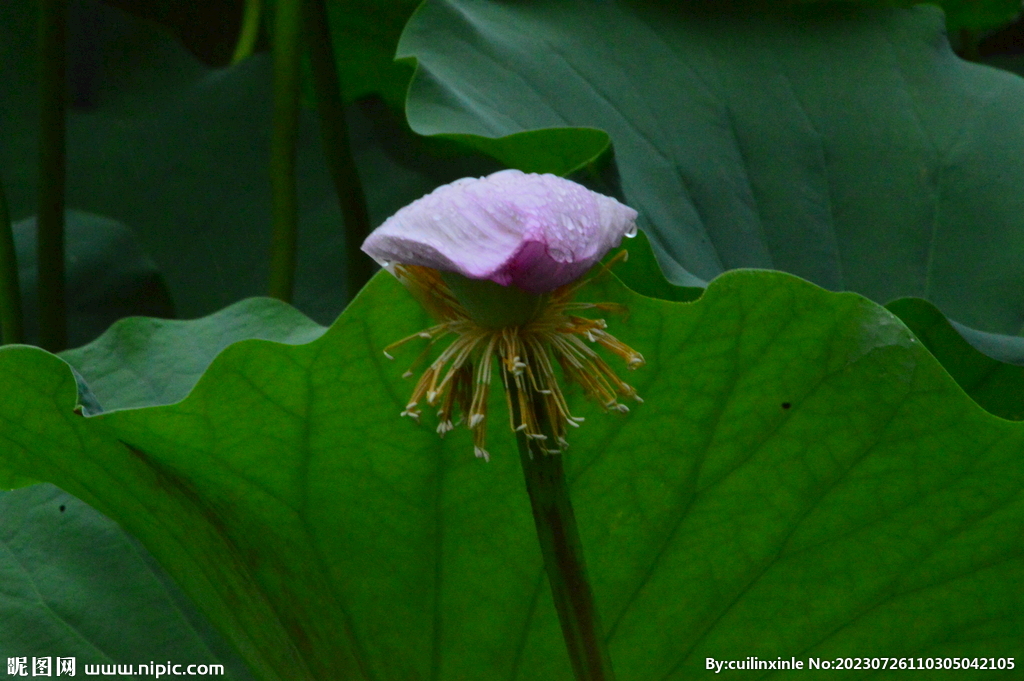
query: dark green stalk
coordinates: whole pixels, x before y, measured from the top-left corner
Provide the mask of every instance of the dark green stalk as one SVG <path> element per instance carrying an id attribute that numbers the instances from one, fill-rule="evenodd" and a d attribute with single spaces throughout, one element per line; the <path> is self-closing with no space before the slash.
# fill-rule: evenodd
<path id="1" fill-rule="evenodd" d="M 262 11 L 262 0 L 245 0 L 243 8 L 242 20 L 236 45 L 231 61 L 232 66 L 252 55 L 258 37 Z"/>
<path id="2" fill-rule="evenodd" d="M 17 262 L 11 222 L 2 183 L 0 181 L 0 331 L 3 344 L 20 343 L 24 342 L 23 321 Z"/>
<path id="3" fill-rule="evenodd" d="M 39 28 L 41 113 L 40 117 L 39 196 L 37 215 L 38 245 L 38 269 L 39 343 L 43 348 L 55 352 L 65 349 L 67 343 L 64 252 L 64 215 L 66 166 L 65 151 L 66 43 L 67 0 L 40 0 Z"/>
<path id="4" fill-rule="evenodd" d="M 583 550 L 570 498 L 561 455 L 544 454 L 522 433 L 517 433 L 517 441 L 539 542 L 555 605 L 576 681 L 614 681 L 614 674 L 586 570 Z M 538 411 L 541 429 L 549 438 L 553 437 L 543 409 Z M 517 389 L 513 380 L 507 382 L 512 405 L 518 405 Z"/>
<path id="5" fill-rule="evenodd" d="M 279 0 L 275 5 L 275 18 L 273 40 L 273 122 L 270 165 L 272 198 L 272 224 L 271 265 L 269 295 L 287 302 L 291 301 L 294 285 L 297 254 L 298 206 L 295 170 L 300 88 L 299 84 L 300 44 L 302 21 L 302 0 Z"/>
<path id="6" fill-rule="evenodd" d="M 375 269 L 372 260 L 360 251 L 361 244 L 370 233 L 370 221 L 364 193 L 351 148 L 341 88 L 335 62 L 327 9 L 324 0 L 307 0 L 306 12 L 308 44 L 325 157 L 336 189 L 345 229 L 346 281 L 349 298 L 353 297 L 369 279 Z"/>

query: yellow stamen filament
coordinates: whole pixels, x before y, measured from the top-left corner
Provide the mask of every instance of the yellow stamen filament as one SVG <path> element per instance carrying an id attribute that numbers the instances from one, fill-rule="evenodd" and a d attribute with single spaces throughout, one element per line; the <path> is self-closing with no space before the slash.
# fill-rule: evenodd
<path id="1" fill-rule="evenodd" d="M 436 270 L 419 266 L 397 265 L 394 273 L 440 323 L 388 345 L 383 354 L 392 359 L 391 351 L 417 338 L 430 341 L 404 375 L 410 377 L 440 339 L 450 334 L 456 337 L 421 374 L 401 415 L 420 420 L 420 402 L 437 408 L 437 433 L 442 436 L 464 421 L 472 432 L 475 456 L 490 460 L 485 441 L 491 380 L 496 357 L 508 404 L 511 429 L 536 442 L 540 451 L 555 454 L 567 448 L 566 426 L 577 427 L 585 419 L 572 415 L 556 376 L 552 357 L 559 364 L 566 379 L 577 383 L 606 410 L 628 412 L 628 408 L 618 402 L 619 396 L 643 401 L 587 343 L 597 344 L 623 359 L 630 370 L 643 365 L 643 356 L 607 332 L 605 320 L 579 317 L 568 312 L 589 309 L 624 314 L 627 309 L 616 303 L 573 303 L 572 298 L 588 280 L 574 282 L 553 292 L 545 308 L 526 324 L 496 329 L 483 327 L 475 323 Z M 611 264 L 625 258 L 622 251 L 596 276 L 601 276 Z M 456 403 L 464 417 L 452 422 Z M 541 422 L 551 429 L 543 433 Z"/>

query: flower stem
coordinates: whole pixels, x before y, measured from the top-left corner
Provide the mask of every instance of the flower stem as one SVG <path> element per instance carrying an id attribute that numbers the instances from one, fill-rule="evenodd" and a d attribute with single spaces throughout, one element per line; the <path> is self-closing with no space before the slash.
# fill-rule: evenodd
<path id="1" fill-rule="evenodd" d="M 586 570 L 584 555 L 564 472 L 562 455 L 544 453 L 520 431 L 517 438 L 527 490 L 530 498 L 538 539 L 567 650 L 576 681 L 614 681 L 614 674 Z M 507 384 L 513 406 L 519 404 L 516 383 L 508 379 Z M 552 432 L 543 410 L 538 411 L 538 420 L 544 433 Z"/>
<path id="2" fill-rule="evenodd" d="M 17 262 L 11 221 L 1 181 L 0 184 L 0 331 L 3 344 L 20 343 L 24 342 L 22 308 Z"/>
<path id="3" fill-rule="evenodd" d="M 374 262 L 361 251 L 361 245 L 370 232 L 370 221 L 365 196 L 352 152 L 340 82 L 337 71 L 327 8 L 325 0 L 306 0 L 306 21 L 310 59 L 325 158 L 336 189 L 345 229 L 346 281 L 349 300 L 353 298 L 373 274 Z"/>
<path id="4" fill-rule="evenodd" d="M 296 153 L 299 112 L 299 66 L 303 3 L 299 0 L 281 0 L 275 4 L 273 43 L 273 113 L 270 166 L 272 198 L 272 236 L 269 295 L 289 303 L 293 294 L 297 254 L 298 209 L 296 179 Z"/>
<path id="5" fill-rule="evenodd" d="M 65 291 L 64 230 L 65 180 L 66 168 L 65 141 L 67 0 L 41 0 L 39 18 L 40 86 L 39 189 L 37 219 L 38 241 L 38 288 L 39 344 L 53 353 L 65 349 L 67 340 Z"/>

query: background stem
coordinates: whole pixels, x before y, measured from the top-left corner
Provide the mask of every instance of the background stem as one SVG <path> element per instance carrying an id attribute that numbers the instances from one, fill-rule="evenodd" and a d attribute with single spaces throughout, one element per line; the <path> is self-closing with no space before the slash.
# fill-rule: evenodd
<path id="1" fill-rule="evenodd" d="M 40 83 L 39 190 L 37 214 L 39 345 L 54 353 L 66 348 L 67 342 L 65 287 L 64 230 L 65 177 L 66 173 L 65 141 L 67 0 L 40 0 L 39 31 L 40 61 Z"/>
<path id="2" fill-rule="evenodd" d="M 351 148 L 342 92 L 336 66 L 327 8 L 324 0 L 307 0 L 306 13 L 308 44 L 325 157 L 336 189 L 345 228 L 346 280 L 348 299 L 352 299 L 373 274 L 374 262 L 359 249 L 370 232 L 369 216 L 364 193 Z"/>
<path id="3" fill-rule="evenodd" d="M 516 433 L 527 490 L 530 498 L 539 543 L 575 679 L 579 681 L 614 681 L 614 674 L 586 570 L 584 555 L 564 473 L 562 455 L 543 454 L 523 433 Z M 538 414 L 542 431 L 554 438 L 542 409 Z M 518 405 L 517 389 L 511 379 L 507 381 L 513 405 Z"/>
<path id="4" fill-rule="evenodd" d="M 262 13 L 262 0 L 245 0 L 244 3 L 239 35 L 230 64 L 234 65 L 252 55 L 258 37 Z"/>
<path id="5" fill-rule="evenodd" d="M 0 183 L 0 335 L 3 344 L 24 343 L 23 317 L 17 261 L 11 221 L 1 180 Z"/>
<path id="6" fill-rule="evenodd" d="M 272 197 L 272 233 L 269 295 L 290 303 L 294 286 L 297 252 L 298 209 L 296 180 L 295 176 L 297 132 L 299 112 L 299 68 L 302 19 L 302 0 L 280 0 L 275 5 L 273 44 L 273 122 L 270 165 Z"/>

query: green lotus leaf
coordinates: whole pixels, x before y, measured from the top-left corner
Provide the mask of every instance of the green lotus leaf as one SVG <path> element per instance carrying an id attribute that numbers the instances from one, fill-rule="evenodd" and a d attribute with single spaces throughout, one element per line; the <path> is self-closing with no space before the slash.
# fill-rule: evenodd
<path id="1" fill-rule="evenodd" d="M 1024 140 L 1019 123 L 1024 116 L 1024 82 L 1017 75 L 957 59 L 948 46 L 942 13 L 933 7 L 893 8 L 834 3 L 755 9 L 743 4 L 585 3 L 578 0 L 484 3 L 467 0 L 427 0 L 407 24 L 397 55 L 418 62 L 406 107 L 411 127 L 421 134 L 451 136 L 486 147 L 510 146 L 509 135 L 519 135 L 520 148 L 504 156 L 543 166 L 545 137 L 523 134 L 555 128 L 582 129 L 576 164 L 586 164 L 594 155 L 593 129 L 606 131 L 613 144 L 625 200 L 638 210 L 663 268 L 673 282 L 689 285 L 682 272 L 706 281 L 729 269 L 752 267 L 785 270 L 832 290 L 853 290 L 881 303 L 909 295 L 928 299 L 948 316 L 982 331 L 1017 334 L 1024 326 L 1024 181 Z M 574 165 L 569 159 L 551 165 L 552 170 Z"/>
<path id="2" fill-rule="evenodd" d="M 619 680 L 704 678 L 706 659 L 879 656 L 1009 657 L 1021 631 L 1024 511 L 1023 425 L 995 417 L 976 406 L 897 318 L 859 295 L 830 293 L 782 272 L 737 271 L 718 277 L 695 303 L 672 302 L 639 296 L 605 275 L 584 289 L 584 298 L 625 303 L 629 319 L 609 317 L 609 331 L 645 354 L 648 364 L 628 376 L 645 400 L 626 415 L 608 415 L 570 389 L 570 407 L 587 421 L 571 435 L 567 466 L 591 576 Z M 535 539 L 530 511 L 500 396 L 491 396 L 490 464 L 474 458 L 469 432 L 459 429 L 440 440 L 428 415 L 421 424 L 399 417 L 412 385 L 400 375 L 420 351 L 410 347 L 388 362 L 381 349 L 430 322 L 392 277 L 381 272 L 324 335 L 304 345 L 249 339 L 223 349 L 183 401 L 84 417 L 74 412 L 76 384 L 64 361 L 32 347 L 0 348 L 0 382 L 12 397 L 0 402 L 0 461 L 23 475 L 55 483 L 111 517 L 140 539 L 263 679 L 571 678 Z"/>
<path id="3" fill-rule="evenodd" d="M 268 298 L 254 298 L 241 301 L 207 317 L 187 321 L 132 317 L 119 320 L 100 337 L 87 345 L 60 353 L 61 357 L 78 370 L 103 410 L 171 404 L 185 397 L 218 353 L 232 343 L 242 340 L 257 338 L 295 344 L 307 343 L 321 335 L 326 330 L 284 302 Z"/>
<path id="4" fill-rule="evenodd" d="M 84 674 L 83 664 L 135 664 L 171 660 L 185 664 L 225 665 L 227 679 L 251 679 L 235 654 L 197 614 L 194 607 L 138 543 L 113 522 L 74 497 L 49 485 L 38 485 L 0 494 L 0 571 L 3 587 L 0 591 L 0 650 L 13 657 L 75 657 L 77 675 Z"/>

